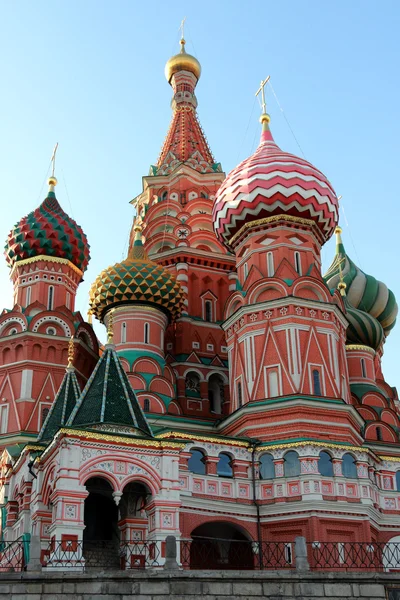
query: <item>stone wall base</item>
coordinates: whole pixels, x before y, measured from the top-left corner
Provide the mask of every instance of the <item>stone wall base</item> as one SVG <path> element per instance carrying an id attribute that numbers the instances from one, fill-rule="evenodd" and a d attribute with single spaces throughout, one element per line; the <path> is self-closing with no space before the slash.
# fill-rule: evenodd
<path id="1" fill-rule="evenodd" d="M 167 596 L 174 600 L 326 600 L 382 600 L 388 598 L 392 600 L 400 600 L 400 574 L 309 572 L 304 573 L 283 571 L 252 572 L 246 571 L 181 571 L 103 572 L 99 571 L 86 574 L 31 572 L 9 574 L 0 572 L 0 600 L 133 600 L 164 600 Z M 394 591 L 397 587 L 399 591 L 398 596 Z"/>

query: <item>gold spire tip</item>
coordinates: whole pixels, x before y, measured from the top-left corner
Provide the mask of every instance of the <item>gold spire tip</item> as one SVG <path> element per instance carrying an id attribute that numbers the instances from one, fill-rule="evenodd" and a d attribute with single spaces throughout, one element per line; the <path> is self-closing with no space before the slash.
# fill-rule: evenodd
<path id="1" fill-rule="evenodd" d="M 336 226 L 335 230 L 335 234 L 338 235 L 340 235 L 342 232 L 342 228 L 340 226 Z"/>
<path id="2" fill-rule="evenodd" d="M 75 337 L 71 336 L 68 346 L 68 363 L 67 368 L 69 368 L 73 367 L 73 363 L 75 351 L 74 342 L 74 338 Z"/>
<path id="3" fill-rule="evenodd" d="M 111 310 L 108 315 L 107 324 L 107 344 L 112 344 L 114 335 L 113 328 L 113 314 L 114 310 Z"/>

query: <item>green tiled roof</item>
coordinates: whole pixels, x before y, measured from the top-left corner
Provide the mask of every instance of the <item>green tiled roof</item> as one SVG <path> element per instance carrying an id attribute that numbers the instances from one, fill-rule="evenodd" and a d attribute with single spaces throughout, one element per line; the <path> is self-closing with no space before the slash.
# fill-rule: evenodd
<path id="1" fill-rule="evenodd" d="M 107 345 L 101 358 L 98 362 L 81 395 L 68 421 L 66 426 L 81 428 L 90 427 L 97 424 L 102 424 L 126 426 L 136 429 L 149 436 L 153 437 L 151 429 L 141 408 L 134 392 L 123 369 L 113 346 Z"/>
<path id="2" fill-rule="evenodd" d="M 80 388 L 75 373 L 74 367 L 68 367 L 60 387 L 57 393 L 53 404 L 38 435 L 37 441 L 50 442 L 59 429 L 66 424 L 71 413 L 76 404 L 80 394 Z"/>

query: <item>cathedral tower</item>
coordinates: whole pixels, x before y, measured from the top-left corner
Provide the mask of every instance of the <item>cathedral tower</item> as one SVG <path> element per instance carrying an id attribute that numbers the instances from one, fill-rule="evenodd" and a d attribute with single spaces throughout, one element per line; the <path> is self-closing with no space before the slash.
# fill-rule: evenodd
<path id="1" fill-rule="evenodd" d="M 229 397 L 227 355 L 224 333 L 221 328 L 223 317 L 223 307 L 230 293 L 236 286 L 235 262 L 233 257 L 215 237 L 212 222 L 212 206 L 215 195 L 225 176 L 220 165 L 213 157 L 197 116 L 195 90 L 202 69 L 197 59 L 185 52 L 185 39 L 181 39 L 181 52 L 167 61 L 165 71 L 166 77 L 173 90 L 171 123 L 157 163 L 151 166 L 149 175 L 143 178 L 143 191 L 133 202 L 137 211 L 135 225 L 143 226 L 145 246 L 150 258 L 175 274 L 185 293 L 184 309 L 180 318 L 166 330 L 165 345 L 167 360 L 173 370 L 177 392 L 177 400 L 169 406 L 168 412 L 216 419 L 227 410 Z"/>
<path id="2" fill-rule="evenodd" d="M 46 197 L 38 208 L 21 219 L 10 231 L 5 248 L 5 254 L 14 286 L 14 301 L 12 310 L 4 309 L 0 317 L 0 434 L 4 442 L 28 440 L 39 431 L 48 413 L 63 378 L 67 363 L 68 345 L 71 336 L 75 336 L 76 354 L 76 373 L 81 385 L 87 380 L 98 358 L 98 341 L 91 327 L 75 309 L 75 296 L 89 261 L 89 247 L 87 239 L 81 227 L 63 211 L 55 195 L 56 179 L 53 174 L 49 179 L 49 189 Z"/>

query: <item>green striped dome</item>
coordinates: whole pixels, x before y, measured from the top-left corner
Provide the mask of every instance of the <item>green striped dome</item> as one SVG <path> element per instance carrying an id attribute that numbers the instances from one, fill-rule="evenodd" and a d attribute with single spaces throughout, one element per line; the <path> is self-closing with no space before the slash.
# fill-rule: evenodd
<path id="1" fill-rule="evenodd" d="M 365 345 L 377 350 L 381 344 L 384 338 L 384 331 L 378 320 L 367 313 L 351 306 L 345 297 L 346 315 L 349 324 L 346 333 L 347 339 L 347 343 Z"/>
<path id="2" fill-rule="evenodd" d="M 395 324 L 398 311 L 398 307 L 393 292 L 383 283 L 371 276 L 366 274 L 359 268 L 354 263 L 347 255 L 341 239 L 341 229 L 337 228 L 336 233 L 337 237 L 336 254 L 332 263 L 324 277 L 327 284 L 330 289 L 336 289 L 340 281 L 341 273 L 346 284 L 346 294 L 348 303 L 354 308 L 367 314 L 377 320 L 383 329 L 384 335 L 387 336 Z M 375 346 L 372 343 L 367 345 Z"/>

